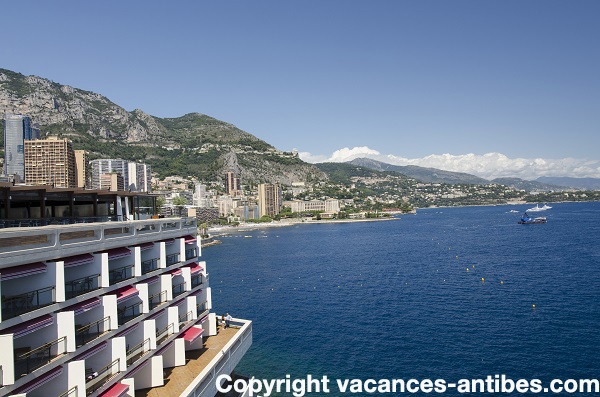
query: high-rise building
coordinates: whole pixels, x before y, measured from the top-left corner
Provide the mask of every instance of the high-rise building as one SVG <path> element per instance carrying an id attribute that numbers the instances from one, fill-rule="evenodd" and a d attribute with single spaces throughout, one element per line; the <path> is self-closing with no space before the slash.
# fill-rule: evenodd
<path id="1" fill-rule="evenodd" d="M 240 190 L 241 192 L 241 189 L 240 178 L 236 176 L 233 172 L 226 172 L 225 175 L 225 193 L 230 195 L 233 196 L 237 195 Z"/>
<path id="2" fill-rule="evenodd" d="M 125 186 L 123 178 L 120 174 L 116 173 L 109 173 L 100 175 L 100 190 L 121 191 L 125 190 Z"/>
<path id="3" fill-rule="evenodd" d="M 261 217 L 265 215 L 272 217 L 280 213 L 282 206 L 282 190 L 279 184 L 259 184 L 258 189 L 258 203 Z"/>
<path id="4" fill-rule="evenodd" d="M 36 137 L 31 125 L 31 120 L 28 116 L 7 114 L 4 120 L 4 174 L 9 175 L 17 175 L 21 181 L 25 179 L 24 148 L 24 141 L 35 139 Z"/>
<path id="5" fill-rule="evenodd" d="M 252 322 L 238 318 L 231 319 L 227 329 L 219 324 L 219 315 L 213 311 L 211 287 L 206 262 L 201 260 L 201 247 L 196 218 L 142 219 L 135 203 L 152 197 L 128 192 L 82 191 L 77 189 L 27 188 L 20 186 L 0 186 L 0 221 L 4 227 L 0 229 L 0 336 L 0 396 L 23 397 L 81 397 L 152 396 L 215 397 L 220 376 L 230 374 L 252 344 Z M 25 228 L 21 214 L 24 209 L 36 215 Z M 66 210 L 73 214 L 66 218 L 61 215 Z M 69 219 L 72 225 L 62 224 Z"/>
<path id="6" fill-rule="evenodd" d="M 127 189 L 131 191 L 144 192 L 151 192 L 151 169 L 150 165 L 145 164 L 141 163 L 129 162 L 128 165 L 128 174 Z"/>
<path id="7" fill-rule="evenodd" d="M 70 141 L 66 139 L 60 139 L 56 137 L 51 137 L 44 140 L 24 140 L 24 167 L 25 173 L 24 180 L 26 184 L 35 185 L 47 185 L 55 187 L 60 187 L 69 188 L 77 186 L 76 175 L 75 154 Z"/>
<path id="8" fill-rule="evenodd" d="M 116 173 L 122 175 L 125 185 L 129 186 L 129 172 L 128 161 L 120 159 L 98 159 L 90 161 L 91 175 L 91 189 L 101 189 L 101 175 L 104 174 Z"/>
<path id="9" fill-rule="evenodd" d="M 200 208 L 207 208 L 212 207 L 212 201 L 208 195 L 206 189 L 206 185 L 197 183 L 195 185 L 195 191 L 193 197 L 193 205 Z"/>
<path id="10" fill-rule="evenodd" d="M 76 179 L 76 187 L 84 189 L 90 188 L 90 182 L 91 172 L 89 164 L 88 153 L 84 150 L 74 150 L 75 157 Z"/>

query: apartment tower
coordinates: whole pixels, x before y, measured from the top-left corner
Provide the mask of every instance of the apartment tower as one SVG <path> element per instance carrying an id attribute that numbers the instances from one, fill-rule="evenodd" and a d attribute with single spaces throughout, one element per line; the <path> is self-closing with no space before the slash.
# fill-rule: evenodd
<path id="1" fill-rule="evenodd" d="M 261 217 L 265 215 L 272 217 L 280 213 L 282 206 L 282 190 L 279 184 L 259 184 L 258 189 L 258 203 Z"/>
<path id="2" fill-rule="evenodd" d="M 60 139 L 56 137 L 51 137 L 44 140 L 24 140 L 24 165 L 25 175 L 24 180 L 26 184 L 35 185 L 47 185 L 55 187 L 71 188 L 77 186 L 76 175 L 75 154 L 72 147 L 72 143 L 66 139 Z"/>

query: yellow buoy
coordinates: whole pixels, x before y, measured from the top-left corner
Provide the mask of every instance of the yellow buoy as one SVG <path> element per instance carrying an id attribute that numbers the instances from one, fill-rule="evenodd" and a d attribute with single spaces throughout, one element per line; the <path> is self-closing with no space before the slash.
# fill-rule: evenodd
<path id="1" fill-rule="evenodd" d="M 482 277 L 481 280 L 483 282 L 486 280 Z"/>
<path id="2" fill-rule="evenodd" d="M 504 283 L 504 281 L 501 281 L 500 284 L 503 285 Z"/>
<path id="3" fill-rule="evenodd" d="M 535 309 L 536 307 L 535 303 L 534 305 L 533 303 L 532 308 Z"/>

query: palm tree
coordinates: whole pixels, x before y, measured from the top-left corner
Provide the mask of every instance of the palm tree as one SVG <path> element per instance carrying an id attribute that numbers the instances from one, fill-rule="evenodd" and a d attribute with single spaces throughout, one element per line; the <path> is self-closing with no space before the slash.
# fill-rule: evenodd
<path id="1" fill-rule="evenodd" d="M 179 196 L 173 198 L 173 205 L 176 206 L 179 212 L 179 216 L 181 217 L 184 206 L 187 204 L 187 200 L 183 197 Z"/>

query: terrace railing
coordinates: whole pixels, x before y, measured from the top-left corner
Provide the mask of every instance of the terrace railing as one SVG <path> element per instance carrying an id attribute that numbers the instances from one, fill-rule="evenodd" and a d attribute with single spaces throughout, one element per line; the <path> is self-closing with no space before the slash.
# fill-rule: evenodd
<path id="1" fill-rule="evenodd" d="M 61 338 L 45 344 L 34 349 L 24 352 L 20 352 L 18 348 L 15 352 L 15 375 L 20 376 L 28 374 L 50 362 L 54 358 L 66 353 L 66 337 L 61 337 Z"/>
<path id="2" fill-rule="evenodd" d="M 55 302 L 55 286 L 51 286 L 17 295 L 2 297 L 2 316 L 3 320 L 9 319 L 51 304 Z"/>
<path id="3" fill-rule="evenodd" d="M 76 328 L 75 335 L 77 348 L 78 347 L 82 346 L 91 341 L 99 337 L 109 330 L 110 324 L 110 316 L 107 317 L 89 324 Z"/>

